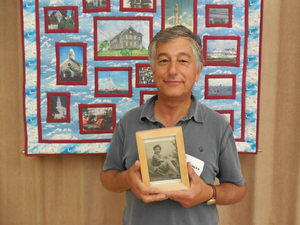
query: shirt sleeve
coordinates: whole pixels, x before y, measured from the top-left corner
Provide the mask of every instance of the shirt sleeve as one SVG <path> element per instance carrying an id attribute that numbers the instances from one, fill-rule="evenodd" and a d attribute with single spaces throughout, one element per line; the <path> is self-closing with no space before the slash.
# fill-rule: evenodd
<path id="1" fill-rule="evenodd" d="M 245 182 L 245 180 L 242 174 L 241 169 L 240 163 L 236 146 L 233 134 L 230 125 L 228 125 L 226 131 L 225 129 L 224 135 L 222 139 L 221 150 L 218 163 L 219 167 L 219 172 L 218 176 L 217 176 L 220 181 L 220 183 L 233 183 L 239 186 L 242 186 Z"/>
<path id="2" fill-rule="evenodd" d="M 104 171 L 113 170 L 125 171 L 125 166 L 123 160 L 123 147 L 124 133 L 121 126 L 120 121 L 119 121 L 116 126 L 112 137 L 107 155 L 106 160 L 104 164 L 103 169 Z"/>

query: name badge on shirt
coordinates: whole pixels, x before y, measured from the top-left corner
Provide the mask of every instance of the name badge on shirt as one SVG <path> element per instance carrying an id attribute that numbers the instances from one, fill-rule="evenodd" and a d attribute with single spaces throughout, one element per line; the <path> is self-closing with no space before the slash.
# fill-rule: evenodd
<path id="1" fill-rule="evenodd" d="M 192 166 L 192 167 L 197 175 L 200 176 L 203 170 L 204 164 L 205 163 L 201 160 L 190 155 L 186 154 L 186 159 L 187 163 L 190 162 L 191 162 Z"/>

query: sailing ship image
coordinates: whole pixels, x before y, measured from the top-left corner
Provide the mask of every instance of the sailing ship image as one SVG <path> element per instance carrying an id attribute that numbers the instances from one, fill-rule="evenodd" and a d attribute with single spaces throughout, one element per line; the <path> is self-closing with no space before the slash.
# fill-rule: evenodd
<path id="1" fill-rule="evenodd" d="M 226 62 L 235 63 L 237 59 L 237 52 L 235 48 L 227 48 L 223 49 L 219 48 L 216 48 L 212 50 L 207 52 L 207 62 Z"/>
<path id="2" fill-rule="evenodd" d="M 105 78 L 100 80 L 99 85 L 98 93 L 101 94 L 109 93 L 110 94 L 121 94 L 128 93 L 128 89 L 124 87 L 127 85 L 128 85 L 126 81 L 125 83 L 123 79 L 122 81 L 120 80 L 119 82 L 119 79 L 115 78 L 117 74 L 109 73 L 108 77 Z"/>

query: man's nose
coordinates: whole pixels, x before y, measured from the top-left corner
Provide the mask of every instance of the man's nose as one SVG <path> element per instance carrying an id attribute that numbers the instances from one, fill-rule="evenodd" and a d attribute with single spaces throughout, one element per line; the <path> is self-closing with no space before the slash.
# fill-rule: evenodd
<path id="1" fill-rule="evenodd" d="M 172 62 L 170 63 L 169 72 L 170 76 L 174 76 L 177 75 L 178 71 L 177 70 L 177 63 L 176 62 Z"/>

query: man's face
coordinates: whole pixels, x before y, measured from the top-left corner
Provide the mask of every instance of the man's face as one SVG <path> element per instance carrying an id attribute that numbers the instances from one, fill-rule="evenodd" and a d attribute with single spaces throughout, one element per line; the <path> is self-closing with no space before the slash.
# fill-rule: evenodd
<path id="1" fill-rule="evenodd" d="M 152 69 L 153 73 L 153 77 L 157 86 L 159 96 L 164 97 L 170 98 L 177 97 L 190 97 L 192 88 L 195 82 L 198 81 L 200 75 L 201 69 L 196 70 L 196 65 L 195 60 L 189 40 L 179 37 L 167 43 L 164 43 L 157 46 L 156 51 L 154 66 Z"/>

